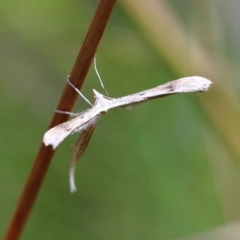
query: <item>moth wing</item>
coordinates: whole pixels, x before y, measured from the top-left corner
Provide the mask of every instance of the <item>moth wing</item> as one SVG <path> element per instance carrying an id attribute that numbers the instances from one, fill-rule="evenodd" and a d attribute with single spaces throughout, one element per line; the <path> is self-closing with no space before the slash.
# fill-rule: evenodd
<path id="1" fill-rule="evenodd" d="M 46 146 L 51 145 L 52 145 L 53 149 L 57 149 L 56 148 L 66 137 L 72 133 L 79 132 L 83 130 L 86 123 L 87 119 L 84 122 L 80 117 L 82 116 L 79 116 L 71 120 L 58 125 L 54 127 L 49 130 L 44 134 L 43 141 Z"/>
<path id="2" fill-rule="evenodd" d="M 74 174 L 75 176 L 75 167 L 76 163 L 86 149 L 90 141 L 97 124 L 98 123 L 100 119 L 102 114 L 100 114 L 96 116 L 87 123 L 85 124 L 84 129 L 81 135 L 76 143 L 74 147 L 73 154 L 71 161 L 70 172 L 70 189 L 71 193 L 75 192 L 76 190 L 75 179 Z"/>

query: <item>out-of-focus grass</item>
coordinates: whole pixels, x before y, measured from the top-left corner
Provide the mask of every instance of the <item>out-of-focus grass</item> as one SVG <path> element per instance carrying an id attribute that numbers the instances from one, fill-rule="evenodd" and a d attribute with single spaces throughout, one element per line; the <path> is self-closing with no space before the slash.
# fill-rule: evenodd
<path id="1" fill-rule="evenodd" d="M 157 100 L 138 106 L 131 111 L 121 110 L 110 111 L 99 125 L 86 152 L 77 166 L 76 177 L 78 192 L 72 196 L 69 191 L 68 180 L 69 162 L 73 145 L 78 136 L 72 136 L 60 146 L 55 157 L 22 237 L 24 239 L 167 239 L 183 237 L 219 226 L 229 220 L 237 219 L 239 215 L 239 208 L 236 204 L 239 199 L 237 185 L 239 183 L 237 165 L 238 154 L 229 139 L 212 117 L 211 111 L 205 107 L 212 100 L 219 102 L 211 88 L 207 94 L 190 94 Z M 74 62 L 94 12 L 96 6 L 90 2 L 28 1 L 22 2 L 4 1 L 0 3 L 1 37 L 0 73 L 2 86 L 0 90 L 1 146 L 0 157 L 1 191 L 1 214 L 0 235 L 4 234 L 29 173 L 42 138 L 58 100 L 68 75 Z M 111 96 L 116 97 L 153 87 L 181 76 L 180 68 L 164 54 L 160 54 L 146 36 L 151 37 L 139 20 L 139 26 L 131 20 L 135 13 L 131 10 L 128 17 L 123 8 L 117 7 L 112 17 L 97 54 L 98 69 Z M 194 15 L 194 4 L 189 8 L 179 7 L 179 1 L 170 1 L 171 7 L 184 16 L 184 26 L 190 33 L 195 31 L 190 22 L 194 19 L 196 23 L 202 19 L 202 15 Z M 92 100 L 92 88 L 101 89 L 95 73 L 92 69 L 82 91 L 88 98 Z M 75 111 L 86 109 L 88 106 L 80 98 Z M 229 206 L 229 198 L 223 198 L 229 193 L 234 199 L 235 208 Z M 228 179 L 231 188 L 218 183 L 220 179 Z M 225 98 L 236 106 L 236 99 Z M 219 148 L 221 148 L 221 162 L 216 161 L 219 157 Z M 221 118 L 223 123 L 227 114 L 223 112 Z M 191 44 L 185 48 L 191 53 Z M 224 96 L 232 95 L 230 89 Z M 216 110 L 221 113 L 221 105 Z M 208 50 L 210 55 L 214 50 Z M 202 71 L 196 70 L 197 75 Z M 223 79 L 220 85 L 224 86 Z M 174 50 L 170 48 L 165 52 Z M 203 47 L 204 52 L 208 47 Z"/>

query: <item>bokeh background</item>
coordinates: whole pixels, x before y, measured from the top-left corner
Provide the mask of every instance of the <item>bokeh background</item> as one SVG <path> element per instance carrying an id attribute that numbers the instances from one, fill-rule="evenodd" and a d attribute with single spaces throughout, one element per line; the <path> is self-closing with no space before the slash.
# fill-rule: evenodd
<path id="1" fill-rule="evenodd" d="M 121 0 L 117 4 L 97 52 L 98 70 L 111 97 L 118 97 L 154 87 L 174 79 L 191 75 L 200 75 L 211 79 L 214 83 L 209 92 L 174 96 L 156 100 L 137 106 L 131 110 L 120 109 L 112 110 L 106 115 L 97 128 L 87 150 L 77 165 L 76 174 L 77 193 L 70 195 L 68 182 L 69 164 L 73 146 L 78 136 L 72 136 L 59 146 L 21 239 L 83 239 L 88 240 L 105 239 L 127 240 L 140 239 L 240 239 L 239 227 L 240 211 L 240 175 L 239 171 L 240 149 L 239 83 L 240 41 L 239 1 L 213 0 Z M 97 6 L 98 1 L 75 0 L 65 1 L 48 0 L 38 1 L 17 1 L 9 0 L 0 2 L 0 76 L 1 80 L 0 95 L 0 150 L 0 236 L 4 235 L 32 167 L 41 142 L 65 85 Z M 99 82 L 92 67 L 82 90 L 91 101 L 93 98 L 92 88 L 102 92 Z M 89 107 L 80 97 L 74 111 L 79 112 Z"/>

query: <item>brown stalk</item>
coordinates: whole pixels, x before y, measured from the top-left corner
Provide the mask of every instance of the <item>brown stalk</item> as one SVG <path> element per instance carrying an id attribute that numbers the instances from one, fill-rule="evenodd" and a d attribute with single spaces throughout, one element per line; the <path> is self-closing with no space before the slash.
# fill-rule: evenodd
<path id="1" fill-rule="evenodd" d="M 25 226 L 44 179 L 55 152 L 51 146 L 47 147 L 42 143 L 31 172 L 26 184 L 19 202 L 4 239 L 7 240 L 14 240 L 19 238 Z M 99 44 L 107 24 L 117 0 L 101 0 L 99 4 L 92 22 L 89 29 L 86 37 L 70 75 L 70 81 L 79 89 L 81 89 L 89 69 L 95 53 Z M 71 111 L 76 101 L 78 95 L 74 89 L 67 84 L 66 85 L 64 91 L 57 107 L 58 110 Z M 49 128 L 50 128 L 68 120 L 68 115 L 55 113 L 51 121 Z"/>

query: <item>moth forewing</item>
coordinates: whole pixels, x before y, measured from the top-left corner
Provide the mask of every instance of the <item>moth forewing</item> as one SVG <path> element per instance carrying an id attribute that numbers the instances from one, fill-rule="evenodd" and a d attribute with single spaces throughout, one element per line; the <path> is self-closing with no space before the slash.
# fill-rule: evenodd
<path id="1" fill-rule="evenodd" d="M 79 124 L 79 120 L 80 116 L 77 117 L 69 121 L 63 123 L 54 127 L 49 130 L 44 134 L 43 141 L 46 146 L 51 145 L 52 145 L 53 149 L 57 149 L 55 148 L 69 135 L 74 131 L 77 129 L 79 130 L 77 131 L 81 131 L 84 124 L 85 123 Z"/>
<path id="2" fill-rule="evenodd" d="M 68 136 L 76 132 L 80 132 L 86 128 L 85 124 L 95 117 L 95 116 L 99 114 L 101 110 L 97 105 L 99 99 L 97 98 L 96 97 L 95 105 L 90 109 L 81 113 L 76 117 L 68 121 L 58 125 L 54 127 L 49 130 L 44 134 L 43 141 L 46 146 L 51 145 L 52 145 L 53 149 L 57 149 L 55 148 Z"/>
<path id="3" fill-rule="evenodd" d="M 51 129 L 45 133 L 43 140 L 46 146 L 52 145 L 54 149 L 70 134 L 84 130 L 84 124 L 92 119 L 101 112 L 107 112 L 108 109 L 114 108 L 122 106 L 126 106 L 130 105 L 151 99 L 170 95 L 180 93 L 203 91 L 207 91 L 211 83 L 211 81 L 205 78 L 195 76 L 191 77 L 188 77 L 173 81 L 148 90 L 133 94 L 124 97 L 118 98 L 109 98 L 99 93 L 93 89 L 96 100 L 94 106 L 90 109 L 82 113 L 75 118 L 67 122 L 61 124 Z"/>
<path id="4" fill-rule="evenodd" d="M 191 77 L 187 77 L 172 81 L 151 89 L 140 92 L 119 98 L 111 99 L 111 108 L 120 107 L 124 106 L 122 107 L 130 106 L 134 104 L 143 102 L 151 99 L 163 97 L 175 94 L 191 92 L 200 92 L 207 91 L 212 82 L 209 80 L 205 78 L 197 76 L 193 76 Z"/>
<path id="5" fill-rule="evenodd" d="M 197 76 L 190 76 L 192 77 L 187 77 L 176 80 L 162 85 L 162 88 L 166 90 L 169 89 L 171 93 L 172 90 L 175 93 L 197 92 L 202 92 L 207 91 L 209 87 L 212 83 L 211 81 L 205 78 Z"/>

